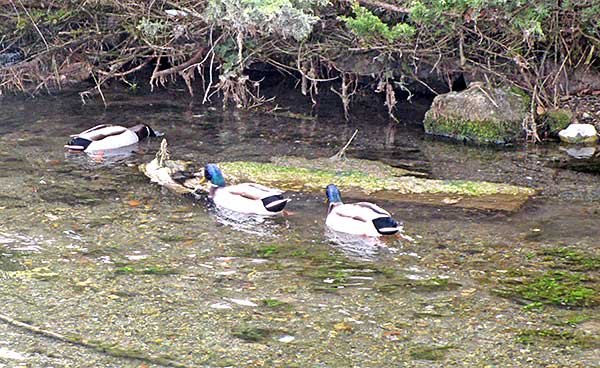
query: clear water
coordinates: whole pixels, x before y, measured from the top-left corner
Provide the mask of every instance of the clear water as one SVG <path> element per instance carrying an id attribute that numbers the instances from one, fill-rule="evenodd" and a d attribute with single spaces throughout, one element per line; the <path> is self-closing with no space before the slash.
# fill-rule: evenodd
<path id="1" fill-rule="evenodd" d="M 471 147 L 428 139 L 416 124 L 424 112 L 419 103 L 400 105 L 401 123 L 388 123 L 384 116 L 357 105 L 354 122 L 344 123 L 336 105 L 321 106 L 321 118 L 304 120 L 213 108 L 187 102 L 187 97 L 168 92 L 139 97 L 112 91 L 108 109 L 95 102 L 82 106 L 77 96 L 0 100 L 0 216 L 0 314 L 66 336 L 76 336 L 120 349 L 125 355 L 155 357 L 146 361 L 115 356 L 33 333 L 12 324 L 0 323 L 0 366 L 55 367 L 163 366 L 168 363 L 160 357 L 188 366 L 277 367 L 322 367 L 575 366 L 598 366 L 599 307 L 569 308 L 547 305 L 542 311 L 523 309 L 527 301 L 501 297 L 494 293 L 508 273 L 520 270 L 545 272 L 553 267 L 541 254 L 548 249 L 565 248 L 598 258 L 600 251 L 600 176 L 566 169 L 574 161 L 554 145 L 500 150 Z M 378 242 L 341 238 L 324 230 L 324 195 L 308 193 L 289 193 L 291 216 L 265 220 L 246 220 L 215 212 L 204 200 L 177 195 L 149 182 L 137 169 L 138 164 L 152 160 L 160 142 L 157 138 L 140 144 L 133 154 L 97 158 L 63 151 L 68 135 L 102 123 L 132 125 L 143 122 L 166 134 L 173 158 L 205 163 L 236 159 L 266 161 L 273 155 L 332 156 L 358 128 L 360 133 L 347 156 L 382 160 L 393 165 L 424 171 L 432 178 L 485 180 L 529 186 L 541 191 L 519 211 L 512 213 L 398 202 L 379 203 L 404 223 L 405 232 L 416 242 L 394 239 Z M 525 331 L 558 329 L 584 340 L 540 338 L 526 344 L 518 338 Z M 598 291 L 598 267 L 586 270 L 586 286 Z M 585 317 L 581 323 L 556 324 L 579 316 Z"/>

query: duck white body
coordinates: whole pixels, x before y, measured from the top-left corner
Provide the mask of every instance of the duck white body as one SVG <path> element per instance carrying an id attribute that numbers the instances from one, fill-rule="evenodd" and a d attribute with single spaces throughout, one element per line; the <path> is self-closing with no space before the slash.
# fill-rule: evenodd
<path id="1" fill-rule="evenodd" d="M 224 208 L 233 211 L 242 213 L 266 216 L 276 215 L 282 212 L 285 205 L 289 200 L 282 197 L 283 191 L 254 183 L 244 183 L 240 184 L 222 187 L 212 186 L 209 194 L 216 206 Z"/>
<path id="2" fill-rule="evenodd" d="M 377 205 L 369 202 L 361 202 L 350 204 L 343 204 L 338 190 L 334 185 L 329 185 L 326 191 L 328 197 L 329 205 L 328 212 L 325 223 L 332 230 L 349 234 L 373 237 L 378 237 L 384 235 L 392 235 L 397 233 L 403 229 L 392 217 L 390 213 Z"/>
<path id="3" fill-rule="evenodd" d="M 156 136 L 156 133 L 148 126 L 144 124 L 140 124 L 130 128 L 117 125 L 99 125 L 80 133 L 71 136 L 69 142 L 65 147 L 69 150 L 91 152 L 109 150 L 120 148 L 134 144 L 147 137 Z"/>
<path id="4" fill-rule="evenodd" d="M 216 206 L 229 210 L 241 213 L 266 216 L 271 216 L 281 213 L 285 207 L 289 199 L 283 197 L 283 191 L 255 183 L 245 183 L 228 186 L 225 185 L 225 181 L 219 168 L 213 164 L 207 164 L 204 169 L 204 181 L 210 181 L 209 196 L 213 201 Z"/>

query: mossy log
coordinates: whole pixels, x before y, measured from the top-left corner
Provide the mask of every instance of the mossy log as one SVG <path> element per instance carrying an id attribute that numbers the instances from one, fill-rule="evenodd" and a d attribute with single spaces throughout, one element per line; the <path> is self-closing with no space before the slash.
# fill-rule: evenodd
<path id="1" fill-rule="evenodd" d="M 330 160 L 324 158 L 311 160 L 297 157 L 277 157 L 266 163 L 237 161 L 219 163 L 227 182 L 234 183 L 249 181 L 290 191 L 315 192 L 323 192 L 326 185 L 335 183 L 346 197 L 357 199 L 384 200 L 415 202 L 436 205 L 446 205 L 470 208 L 511 211 L 519 209 L 529 197 L 535 193 L 534 189 L 498 183 L 457 180 L 436 180 L 415 177 L 416 173 L 372 161 L 355 159 Z M 140 166 L 141 171 L 154 181 L 179 193 L 186 192 L 198 193 L 203 187 L 190 182 L 184 186 L 178 184 L 176 191 L 171 180 L 161 180 L 158 173 L 163 172 L 154 170 L 158 165 L 151 163 Z"/>

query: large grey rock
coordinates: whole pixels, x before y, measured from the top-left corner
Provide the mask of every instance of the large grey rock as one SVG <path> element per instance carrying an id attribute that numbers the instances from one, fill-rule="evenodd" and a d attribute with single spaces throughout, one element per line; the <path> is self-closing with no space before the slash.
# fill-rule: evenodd
<path id="1" fill-rule="evenodd" d="M 522 135 L 522 123 L 529 108 L 529 97 L 521 91 L 507 88 L 488 88 L 479 83 L 470 85 L 468 89 L 460 92 L 452 92 L 436 96 L 431 107 L 425 116 L 424 125 L 426 133 L 434 135 L 448 137 L 463 141 L 468 141 L 476 143 L 491 143 L 502 144 L 515 140 Z"/>
<path id="2" fill-rule="evenodd" d="M 578 144 L 593 143 L 598 140 L 597 132 L 593 124 L 571 124 L 566 129 L 559 131 L 559 137 L 563 142 L 571 144 Z"/>

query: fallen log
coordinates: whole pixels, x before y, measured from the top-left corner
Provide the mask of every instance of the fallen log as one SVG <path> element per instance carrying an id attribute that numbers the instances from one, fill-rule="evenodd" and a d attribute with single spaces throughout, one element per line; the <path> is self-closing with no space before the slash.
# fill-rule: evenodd
<path id="1" fill-rule="evenodd" d="M 218 163 L 228 183 L 236 183 L 249 181 L 290 191 L 322 193 L 327 184 L 335 183 L 346 197 L 357 199 L 381 200 L 422 203 L 430 205 L 505 211 L 517 211 L 536 191 L 530 188 L 499 183 L 459 180 L 439 180 L 416 177 L 417 173 L 389 166 L 380 162 L 355 159 L 347 159 L 332 161 L 327 158 L 311 159 L 284 156 L 271 158 L 271 162 L 264 163 L 239 161 Z M 203 173 L 189 174 L 190 167 L 202 168 L 202 165 L 172 160 L 159 152 L 156 158 L 149 163 L 140 166 L 140 170 L 152 180 L 178 193 L 197 193 L 206 189 L 198 181 Z M 188 180 L 172 180 L 177 174 L 180 178 L 183 171 L 188 171 Z M 161 147 L 166 153 L 166 142 Z"/>

